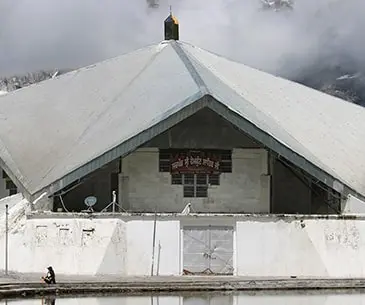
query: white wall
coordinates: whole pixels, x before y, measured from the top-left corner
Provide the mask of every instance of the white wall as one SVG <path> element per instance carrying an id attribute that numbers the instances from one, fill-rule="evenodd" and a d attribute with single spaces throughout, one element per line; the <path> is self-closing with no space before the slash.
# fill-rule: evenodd
<path id="1" fill-rule="evenodd" d="M 336 278 L 351 277 L 365 277 L 365 217 L 359 216 L 346 219 L 334 216 L 324 217 L 307 216 L 243 215 L 195 215 L 187 216 L 169 215 L 158 216 L 156 224 L 156 243 L 154 267 L 154 274 L 165 275 L 180 275 L 182 260 L 182 248 L 181 231 L 184 225 L 227 225 L 235 228 L 233 261 L 236 275 L 245 276 L 285 276 L 332 277 Z M 9 211 L 9 270 L 20 272 L 44 272 L 47 265 L 53 265 L 58 274 L 81 275 L 93 275 L 100 274 L 149 276 L 151 271 L 154 216 L 149 215 L 120 216 L 120 218 L 86 218 L 71 214 L 41 213 L 37 218 L 27 219 L 24 213 L 30 206 L 19 194 L 6 199 L 11 207 Z M 4 269 L 4 215 L 0 215 L 0 269 Z"/>
<path id="2" fill-rule="evenodd" d="M 91 220 L 87 219 L 38 219 L 36 220 L 27 220 L 24 225 L 16 230 L 12 230 L 9 239 L 9 269 L 13 271 L 34 273 L 45 272 L 46 267 L 52 265 L 58 273 L 69 274 L 83 274 L 87 275 L 104 274 L 125 274 L 125 265 L 124 261 L 126 256 L 125 239 L 126 241 L 124 221 L 114 219 L 95 219 Z M 3 251 L 0 256 L 3 261 Z"/>
<path id="3" fill-rule="evenodd" d="M 92 275 L 102 274 L 117 275 L 150 275 L 152 262 L 153 233 L 154 221 L 127 218 L 127 222 L 120 219 L 106 219 L 100 218 L 94 219 L 76 218 L 48 218 L 26 219 L 25 212 L 28 207 L 26 200 L 22 199 L 21 195 L 14 195 L 0 201 L 9 204 L 9 270 L 18 272 L 35 273 L 44 273 L 47 266 L 52 265 L 59 274 Z M 180 274 L 180 222 L 176 220 L 165 221 L 159 219 L 156 223 L 156 244 L 154 262 L 154 274 L 167 275 Z M 5 237 L 4 215 L 0 215 L 0 269 L 4 269 L 4 243 Z"/>
<path id="4" fill-rule="evenodd" d="M 159 156 L 158 149 L 150 148 L 140 149 L 126 157 L 122 160 L 123 183 L 128 185 L 120 188 L 121 192 L 125 192 L 122 197 L 124 207 L 131 210 L 146 211 L 153 211 L 157 205 L 159 211 L 168 212 L 181 212 L 187 203 L 191 202 L 194 210 L 200 212 L 268 212 L 270 207 L 270 187 L 267 164 L 268 164 L 268 156 L 266 151 L 262 149 L 234 149 L 232 153 L 232 173 L 221 173 L 220 186 L 210 186 L 208 193 L 208 198 L 183 198 L 183 186 L 179 185 L 171 185 L 171 173 L 159 173 Z"/>
<path id="5" fill-rule="evenodd" d="M 290 219 L 282 220 L 275 218 L 271 220 L 253 221 L 237 221 L 237 274 L 248 276 L 316 276 L 339 277 L 365 277 L 365 219 L 352 220 L 334 219 L 307 219 L 302 221 Z"/>
<path id="6" fill-rule="evenodd" d="M 127 222 L 128 227 L 127 232 L 127 247 L 128 251 L 127 256 L 128 275 L 151 275 L 153 241 L 154 221 L 152 220 L 133 220 Z M 156 222 L 156 228 L 154 266 L 153 273 L 161 275 L 180 275 L 180 221 L 176 220 L 171 220 L 165 221 L 161 220 Z"/>

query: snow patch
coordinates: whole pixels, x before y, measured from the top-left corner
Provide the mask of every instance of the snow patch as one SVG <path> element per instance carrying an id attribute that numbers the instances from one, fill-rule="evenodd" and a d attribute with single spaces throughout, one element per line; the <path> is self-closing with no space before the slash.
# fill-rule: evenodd
<path id="1" fill-rule="evenodd" d="M 5 235 L 5 218 L 6 204 L 8 204 L 8 213 L 9 213 L 8 217 L 9 233 L 15 233 L 19 231 L 24 227 L 26 219 L 26 213 L 29 203 L 21 194 L 17 194 L 12 196 L 6 197 L 0 200 L 0 236 Z"/>

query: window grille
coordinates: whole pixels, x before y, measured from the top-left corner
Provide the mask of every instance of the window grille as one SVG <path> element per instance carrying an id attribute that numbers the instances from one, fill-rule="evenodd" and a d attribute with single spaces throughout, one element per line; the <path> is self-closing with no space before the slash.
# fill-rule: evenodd
<path id="1" fill-rule="evenodd" d="M 201 198 L 208 197 L 208 174 L 182 174 L 184 191 L 184 197 L 187 198 Z"/>
<path id="2" fill-rule="evenodd" d="M 174 185 L 183 185 L 184 198 L 204 198 L 208 197 L 208 191 L 209 185 L 220 185 L 220 174 L 195 174 L 171 174 L 171 183 Z"/>

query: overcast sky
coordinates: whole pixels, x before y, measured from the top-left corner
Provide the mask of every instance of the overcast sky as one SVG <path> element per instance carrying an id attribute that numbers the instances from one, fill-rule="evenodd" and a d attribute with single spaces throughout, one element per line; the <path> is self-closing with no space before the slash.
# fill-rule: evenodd
<path id="1" fill-rule="evenodd" d="M 160 8 L 156 10 L 148 9 L 145 0 L 0 0 L 0 75 L 29 72 L 42 69 L 73 68 L 97 62 L 163 40 L 163 21 L 168 14 L 170 4 L 180 23 L 180 39 L 266 71 L 282 74 L 293 75 L 316 60 L 320 56 L 333 59 L 334 65 L 338 56 L 346 56 L 357 63 L 363 65 L 365 50 L 364 36 L 365 24 L 365 0 L 296 0 L 294 13 L 290 14 L 279 14 L 260 11 L 260 0 L 160 0 Z"/>

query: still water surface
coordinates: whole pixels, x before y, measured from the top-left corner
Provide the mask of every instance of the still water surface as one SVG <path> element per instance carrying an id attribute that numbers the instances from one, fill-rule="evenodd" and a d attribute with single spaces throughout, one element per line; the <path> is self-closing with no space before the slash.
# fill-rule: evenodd
<path id="1" fill-rule="evenodd" d="M 42 299 L 14 300 L 4 301 L 0 301 L 0 304 L 19 305 L 110 305 L 280 305 L 332 305 L 365 305 L 365 293 L 327 294 L 320 293 L 314 294 L 287 294 L 260 294 L 219 295 L 175 296 L 142 296 L 124 297 L 120 296 L 106 297 L 91 297 L 55 298 L 49 297 Z"/>

